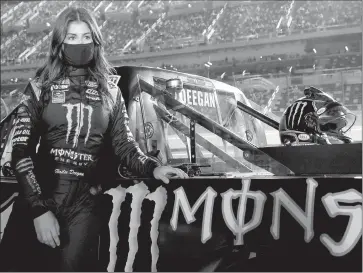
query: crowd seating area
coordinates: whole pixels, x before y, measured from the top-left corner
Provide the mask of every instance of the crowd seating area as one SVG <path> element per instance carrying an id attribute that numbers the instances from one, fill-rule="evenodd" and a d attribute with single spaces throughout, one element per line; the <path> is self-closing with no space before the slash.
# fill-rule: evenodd
<path id="1" fill-rule="evenodd" d="M 18 4 L 19 3 L 13 3 L 18 1 L 4 1 L 1 5 L 1 11 L 0 9 L 1 16 L 2 16 L 8 12 L 9 10 Z"/>
<path id="2" fill-rule="evenodd" d="M 47 1 L 42 5 L 37 7 L 36 12 L 40 13 L 34 19 L 29 22 L 33 24 L 46 23 L 51 23 L 55 20 L 58 13 L 68 6 L 69 2 L 70 1 Z"/>
<path id="3" fill-rule="evenodd" d="M 281 17 L 285 15 L 290 5 L 290 1 L 268 1 L 261 4 L 249 3 L 251 4 L 242 4 L 238 6 L 227 6 L 219 23 L 219 27 L 216 28 L 217 38 L 219 42 L 231 41 L 238 38 L 253 35 L 263 35 L 268 34 L 274 31 Z"/>
<path id="4" fill-rule="evenodd" d="M 324 17 L 328 17 L 328 14 L 332 15 L 332 8 L 331 1 L 323 2 L 308 1 L 300 3 L 302 4 L 297 10 L 293 20 L 295 29 L 305 29 L 316 28 L 323 25 L 324 21 Z M 334 19 L 331 17 L 332 21 Z M 326 6 L 329 5 L 329 8 Z"/>
<path id="5" fill-rule="evenodd" d="M 348 66 L 351 67 L 355 67 L 362 66 L 362 55 L 360 54 L 356 54 L 354 55 L 343 55 L 330 57 L 329 60 L 330 61 L 325 67 L 329 69 L 330 68 L 334 69 L 335 68 L 343 68 Z"/>
<path id="6" fill-rule="evenodd" d="M 124 9 L 128 3 L 128 1 L 107 1 L 107 3 L 105 3 L 104 7 L 107 7 L 109 3 L 113 2 L 112 3 L 112 4 L 108 10 L 106 11 L 112 12 L 117 11 L 124 10 Z"/>
<path id="7" fill-rule="evenodd" d="M 24 85 L 15 87 L 7 86 L 9 87 L 0 87 L 2 88 L 1 93 L 1 98 L 0 96 L 1 101 L 0 105 L 1 111 L 0 121 L 10 112 L 20 103 L 22 95 L 22 91 L 23 91 L 25 87 L 25 83 Z"/>
<path id="8" fill-rule="evenodd" d="M 221 19 L 219 20 L 218 25 L 215 31 L 215 35 L 220 42 L 234 39 L 237 35 L 239 36 L 243 34 L 246 35 L 251 35 L 255 34 L 254 29 L 245 29 L 241 27 L 248 19 L 250 14 L 252 13 L 253 5 L 240 5 L 242 6 L 235 7 L 227 6 L 223 14 Z"/>
<path id="9" fill-rule="evenodd" d="M 44 33 L 29 33 L 24 32 L 15 40 L 5 49 L 7 53 L 4 59 L 10 62 L 18 57 L 26 48 L 34 46 L 44 35 Z"/>
<path id="10" fill-rule="evenodd" d="M 18 23 L 19 23 L 19 19 L 21 19 L 29 10 L 33 10 L 39 3 L 39 1 L 24 1 L 16 10 L 9 15 L 11 17 L 8 17 L 3 20 L 1 20 L 1 24 L 2 23 L 5 21 L 7 25 L 14 25 Z M 12 18 L 9 20 L 7 20 L 7 18 Z M 52 1 L 55 2 L 57 1 Z M 2 3 L 1 6 L 2 8 Z"/>
<path id="11" fill-rule="evenodd" d="M 37 62 L 44 62 L 46 58 L 49 53 L 50 41 L 50 39 L 48 39 L 40 45 L 35 53 L 31 54 L 28 58 L 28 62 L 32 62 L 30 63 Z M 40 35 L 42 39 L 48 34 L 45 33 L 43 33 Z"/>
<path id="12" fill-rule="evenodd" d="M 361 22 L 362 8 L 362 1 L 300 1 L 302 2 L 297 1 L 299 6 L 293 19 L 295 29 L 308 29 L 320 27 L 325 26 L 340 25 L 351 24 L 356 24 Z"/>
<path id="13" fill-rule="evenodd" d="M 46 34 L 46 32 L 44 32 L 28 33 L 25 29 L 20 32 L 13 35 L 16 35 L 16 39 L 15 39 L 2 49 L 2 52 L 6 53 L 2 55 L 2 59 L 1 57 L 2 64 L 12 64 L 16 63 L 16 60 L 19 56 L 22 53 L 28 48 L 30 48 L 36 45 L 38 41 L 42 39 Z M 29 60 L 28 61 L 28 62 L 32 62 L 32 61 L 37 59 L 37 57 L 33 55 L 37 55 L 38 54 L 33 54 Z M 41 45 L 45 46 L 49 44 L 48 43 L 44 43 Z M 46 49 L 48 49 L 47 46 Z"/>
<path id="14" fill-rule="evenodd" d="M 214 26 L 215 31 L 210 42 L 225 42 L 251 35 L 255 37 L 266 37 L 267 34 L 276 32 L 276 27 L 281 17 L 285 15 L 291 5 L 291 1 L 263 1 L 259 2 L 242 2 L 237 5 L 228 4 Z M 325 26 L 355 24 L 362 22 L 362 1 L 295 1 L 295 12 L 291 13 L 293 17 L 292 29 L 297 30 L 305 30 Z M 192 14 L 169 18 L 167 17 L 156 27 L 156 31 L 151 31 L 146 40 L 146 45 L 151 46 L 155 44 L 165 43 L 168 39 L 173 40 L 177 38 L 189 37 L 193 39 L 199 39 L 204 30 L 208 28 L 221 10 L 221 7 L 213 10 L 208 10 Z M 152 23 L 142 21 L 138 24 L 106 21 L 107 27 L 103 27 L 104 37 L 113 37 L 107 41 L 106 53 L 110 55 L 119 54 L 114 50 L 122 48 L 132 39 L 136 40 L 145 33 Z M 62 10 L 71 1 L 46 1 L 41 6 L 39 1 L 26 1 L 14 12 L 11 24 L 16 23 L 27 12 L 34 9 L 40 13 L 29 23 L 42 22 L 52 22 L 58 12 Z M 23 42 L 24 38 L 20 36 L 12 42 L 10 47 L 3 52 L 2 59 L 11 60 L 18 57 L 17 54 L 24 52 L 29 45 Z M 101 8 L 95 13 L 98 19 L 106 7 L 112 4 L 107 11 L 117 11 L 124 10 L 129 1 L 103 1 Z M 146 1 L 140 6 L 140 10 L 164 8 L 166 1 Z M 85 7 L 94 10 L 102 1 L 83 1 L 77 0 L 72 4 Z M 29 61 L 36 61 L 45 54 L 41 51 L 36 51 Z M 170 1 L 166 3 L 172 8 L 179 4 L 194 3 L 183 1 Z M 1 39 L 2 45 L 15 33 L 5 33 Z M 14 5 L 8 2 L 2 3 L 2 12 Z M 98 20 L 98 24 L 103 24 L 103 20 Z M 9 61 L 1 60 L 4 65 Z M 136 4 L 128 6 L 135 8 Z M 143 48 L 138 51 L 148 51 Z"/>
<path id="15" fill-rule="evenodd" d="M 150 0 L 148 1 L 144 1 L 141 7 L 141 9 L 146 10 L 163 10 L 165 7 L 165 3 L 167 3 L 166 1 L 156 0 Z"/>
<path id="16" fill-rule="evenodd" d="M 159 45 L 171 41 L 179 39 L 180 40 L 187 37 L 196 38 L 201 38 L 203 31 L 207 29 L 216 17 L 219 9 L 214 9 L 212 10 L 207 10 L 191 14 L 189 16 L 185 16 L 181 15 L 176 17 L 167 18 L 152 31 L 150 35 L 147 37 L 146 42 L 149 45 Z"/>
<path id="17" fill-rule="evenodd" d="M 299 54 L 276 54 L 265 56 L 261 56 L 260 58 L 252 57 L 240 58 L 236 57 L 220 59 L 211 59 L 213 66 L 210 70 L 210 78 L 219 77 L 224 72 L 228 75 L 232 76 L 232 71 L 242 71 L 247 69 L 250 74 L 274 74 L 285 73 L 300 74 L 299 70 L 310 69 L 318 70 L 331 69 L 335 69 L 349 67 L 353 68 L 362 66 L 362 52 L 348 52 L 341 54 L 337 53 L 329 55 L 322 55 L 308 54 L 300 56 Z M 166 64 L 162 63 L 160 67 L 171 65 L 179 71 L 191 73 L 195 73 L 195 71 L 202 71 L 206 70 L 205 63 L 194 63 L 179 65 L 171 62 Z"/>
<path id="18" fill-rule="evenodd" d="M 343 86 L 341 83 L 337 82 L 338 83 L 314 85 L 315 87 L 319 88 L 330 95 L 338 101 L 350 108 L 357 106 L 361 109 L 362 101 L 362 84 L 347 84 Z M 270 111 L 281 114 L 285 109 L 295 101 L 303 96 L 304 85 L 296 85 L 288 88 L 284 88 L 279 91 L 276 95 L 271 105 Z M 261 89 L 254 88 L 252 89 L 245 89 L 243 90 L 247 98 L 260 105 L 263 107 L 266 106 L 271 96 L 274 91 L 273 89 L 268 91 Z"/>
<path id="19" fill-rule="evenodd" d="M 1 23 L 3 26 L 4 22 L 6 26 L 8 26 L 15 25 L 20 18 L 22 18 L 29 9 L 34 9 L 39 2 L 22 2 L 24 3 L 20 6 L 14 11 L 7 16 L 1 19 Z M 3 6 L 9 10 L 13 8 L 19 4 L 20 3 L 14 4 L 9 1 L 8 1 L 4 3 L 1 2 L 1 15 L 5 14 L 6 12 L 3 13 Z M 3 33 L 2 31 L 1 36 L 1 44 L 5 43 L 11 36 L 13 36 L 14 32 Z"/>
<path id="20" fill-rule="evenodd" d="M 169 6 L 169 8 L 174 9 L 172 8 L 189 5 L 192 7 L 194 3 L 200 2 L 200 0 L 194 1 L 196 0 L 190 1 L 180 1 L 168 0 L 170 1 L 164 0 L 145 0 L 140 7 L 141 12 L 142 11 L 152 10 L 165 10 L 166 7 Z"/>
<path id="21" fill-rule="evenodd" d="M 12 33 L 7 33 L 3 35 L 1 35 L 1 44 L 3 44 L 10 38 L 15 34 L 11 32 Z"/>
<path id="22" fill-rule="evenodd" d="M 68 6 L 71 1 L 47 1 L 42 4 L 43 5 L 35 7 L 35 12 L 39 13 L 40 14 L 30 21 L 30 24 L 49 23 L 51 23 L 55 21 L 56 17 L 62 10 Z M 87 8 L 88 9 L 92 11 L 100 4 L 100 1 L 82 1 L 78 0 L 74 2 L 73 2 L 72 6 L 81 7 Z"/>
<path id="23" fill-rule="evenodd" d="M 89 10 L 94 11 L 96 7 L 100 4 L 100 1 L 87 1 L 77 0 L 73 5 L 79 6 L 85 8 Z M 106 3 L 103 3 L 103 7 L 104 5 Z M 104 2 L 106 2 L 105 0 Z M 122 2 L 124 2 L 123 0 Z"/>
<path id="24" fill-rule="evenodd" d="M 347 52 L 341 54 L 337 53 L 329 55 L 322 55 L 308 54 L 300 56 L 299 54 L 275 54 L 266 56 L 262 56 L 259 58 L 251 57 L 243 58 L 236 58 L 212 59 L 213 66 L 210 72 L 210 78 L 218 78 L 224 71 L 228 75 L 232 76 L 232 71 L 242 71 L 246 69 L 252 74 L 269 74 L 290 73 L 293 75 L 298 75 L 302 71 L 306 69 L 312 70 L 336 69 L 348 67 L 353 68 L 358 67 L 362 67 L 362 52 Z M 194 63 L 179 65 L 171 62 L 170 63 L 156 64 L 163 68 L 163 67 L 173 65 L 173 68 L 181 72 L 194 73 L 203 73 L 200 71 L 207 71 L 203 63 Z M 46 48 L 44 47 L 41 53 L 31 55 L 30 58 L 34 58 L 36 57 L 44 62 L 47 52 Z M 115 54 L 121 48 L 116 48 L 117 43 L 106 45 L 112 47 L 113 46 Z M 123 64 L 127 65 L 127 61 Z M 115 38 L 110 37 L 111 40 Z"/>
<path id="25" fill-rule="evenodd" d="M 347 105 L 358 104 L 362 104 L 362 84 L 355 84 L 351 85 L 345 85 L 345 92 L 344 103 Z"/>
<path id="26" fill-rule="evenodd" d="M 22 53 L 28 48 L 30 48 L 49 33 L 49 30 L 45 32 L 33 33 L 29 33 L 25 30 L 4 50 L 10 54 L 6 54 L 3 58 L 4 63 L 11 63 Z M 53 2 L 46 2 L 42 5 L 34 9 L 43 16 L 38 16 L 33 20 L 31 20 L 31 23 L 38 23 L 53 22 L 56 16 L 60 11 L 68 6 L 69 1 L 60 1 L 59 3 L 53 4 Z M 30 55 L 27 62 L 43 61 L 48 53 L 49 44 L 50 40 L 49 39 L 44 42 L 41 45 L 34 54 Z M 78 6 L 82 6 L 87 8 L 91 10 L 95 9 L 99 3 L 98 1 L 90 1 L 86 2 L 82 1 L 77 1 L 72 5 Z"/>
<path id="27" fill-rule="evenodd" d="M 118 21 L 118 22 L 107 21 L 105 26 L 103 28 L 103 35 L 105 39 L 106 43 L 105 50 L 110 56 L 120 54 L 125 45 L 132 39 L 136 39 L 142 35 L 155 21 L 148 21 L 142 20 L 138 22 L 122 22 Z M 115 33 L 115 29 L 117 30 Z"/>

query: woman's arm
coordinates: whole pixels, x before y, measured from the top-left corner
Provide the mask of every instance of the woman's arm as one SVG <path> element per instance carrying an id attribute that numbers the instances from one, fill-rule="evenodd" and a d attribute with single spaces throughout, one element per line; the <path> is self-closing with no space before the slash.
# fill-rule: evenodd
<path id="1" fill-rule="evenodd" d="M 122 97 L 120 90 L 116 86 L 117 90 L 116 99 L 111 119 L 110 127 L 110 132 L 113 149 L 120 160 L 122 162 L 135 173 L 149 177 L 154 177 L 153 172 L 156 167 L 161 166 L 158 162 L 147 156 L 141 151 L 130 130 L 128 125 L 129 123 L 129 118 L 126 110 L 125 103 Z"/>
<path id="2" fill-rule="evenodd" d="M 41 198 L 42 191 L 34 173 L 34 166 L 32 157 L 35 155 L 36 146 L 39 140 L 39 132 L 37 126 L 40 120 L 40 114 L 41 104 L 39 100 L 40 91 L 33 88 L 34 83 L 29 83 L 26 88 L 24 94 L 25 99 L 21 103 L 18 108 L 17 117 L 14 124 L 15 128 L 12 144 L 13 148 L 11 165 L 15 172 L 16 178 L 22 189 L 22 193 L 31 206 L 32 210 L 33 218 L 36 218 L 48 211 L 48 210 Z"/>

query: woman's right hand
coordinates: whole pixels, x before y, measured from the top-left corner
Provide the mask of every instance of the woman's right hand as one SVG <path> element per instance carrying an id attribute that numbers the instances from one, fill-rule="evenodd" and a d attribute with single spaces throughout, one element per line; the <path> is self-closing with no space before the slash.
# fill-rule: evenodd
<path id="1" fill-rule="evenodd" d="M 37 236 L 37 239 L 42 243 L 54 248 L 60 245 L 59 234 L 60 236 L 60 229 L 58 221 L 55 216 L 51 211 L 47 211 L 47 212 L 38 217 L 34 219 L 34 224 Z"/>

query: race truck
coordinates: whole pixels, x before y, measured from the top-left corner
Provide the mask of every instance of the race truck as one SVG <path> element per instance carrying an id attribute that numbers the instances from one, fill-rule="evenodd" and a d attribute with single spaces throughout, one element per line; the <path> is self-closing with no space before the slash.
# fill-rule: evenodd
<path id="1" fill-rule="evenodd" d="M 109 227 L 100 238 L 99 257 L 109 271 L 262 271 L 321 271 L 362 271 L 362 251 L 361 247 L 362 225 L 362 176 L 362 144 L 358 142 L 323 145 L 267 145 L 266 126 L 278 133 L 281 120 L 270 112 L 263 113 L 262 108 L 249 100 L 241 90 L 223 82 L 195 75 L 151 67 L 122 66 L 115 68 L 120 79 L 117 84 L 122 92 L 130 121 L 130 129 L 141 150 L 162 164 L 175 166 L 189 173 L 190 179 L 182 180 L 176 179 L 169 184 L 158 188 L 146 183 L 146 178 L 140 177 L 123 166 L 115 166 L 107 171 L 116 175 L 100 174 L 111 181 L 107 192 L 115 203 L 117 193 L 131 194 L 126 189 L 148 185 L 147 194 L 160 197 L 145 198 L 141 201 L 143 209 L 138 232 L 138 248 L 133 250 L 131 223 L 134 219 L 132 198 L 126 198 L 120 206 L 121 212 L 112 211 L 110 219 L 118 219 L 116 224 L 110 220 Z M 11 206 L 17 196 L 17 184 L 10 166 L 13 125 L 16 115 L 16 106 L 1 122 L 1 232 L 5 229 L 7 219 L 11 213 Z M 260 77 L 256 77 L 253 82 L 269 88 L 277 87 Z M 119 232 L 118 238 L 113 237 L 110 231 L 113 224 Z M 156 242 L 151 233 L 156 231 L 157 237 Z M 167 203 L 160 201 L 165 194 Z M 156 208 L 162 208 L 159 216 Z M 200 207 L 204 201 L 204 212 Z M 112 251 L 110 245 L 117 246 Z"/>

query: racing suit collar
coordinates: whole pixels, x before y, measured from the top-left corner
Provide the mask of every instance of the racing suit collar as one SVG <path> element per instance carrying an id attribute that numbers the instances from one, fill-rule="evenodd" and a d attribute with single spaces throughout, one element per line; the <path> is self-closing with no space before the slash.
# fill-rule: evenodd
<path id="1" fill-rule="evenodd" d="M 71 66 L 67 66 L 66 69 L 66 73 L 65 78 L 68 78 L 75 91 L 79 91 L 83 88 L 80 86 L 84 86 L 86 81 L 89 80 L 89 73 L 87 69 L 88 68 L 78 68 Z"/>
<path id="2" fill-rule="evenodd" d="M 76 76 L 88 76 L 89 74 L 88 70 L 86 69 L 88 68 L 78 68 L 71 66 L 67 66 L 67 76 L 73 77 Z"/>

